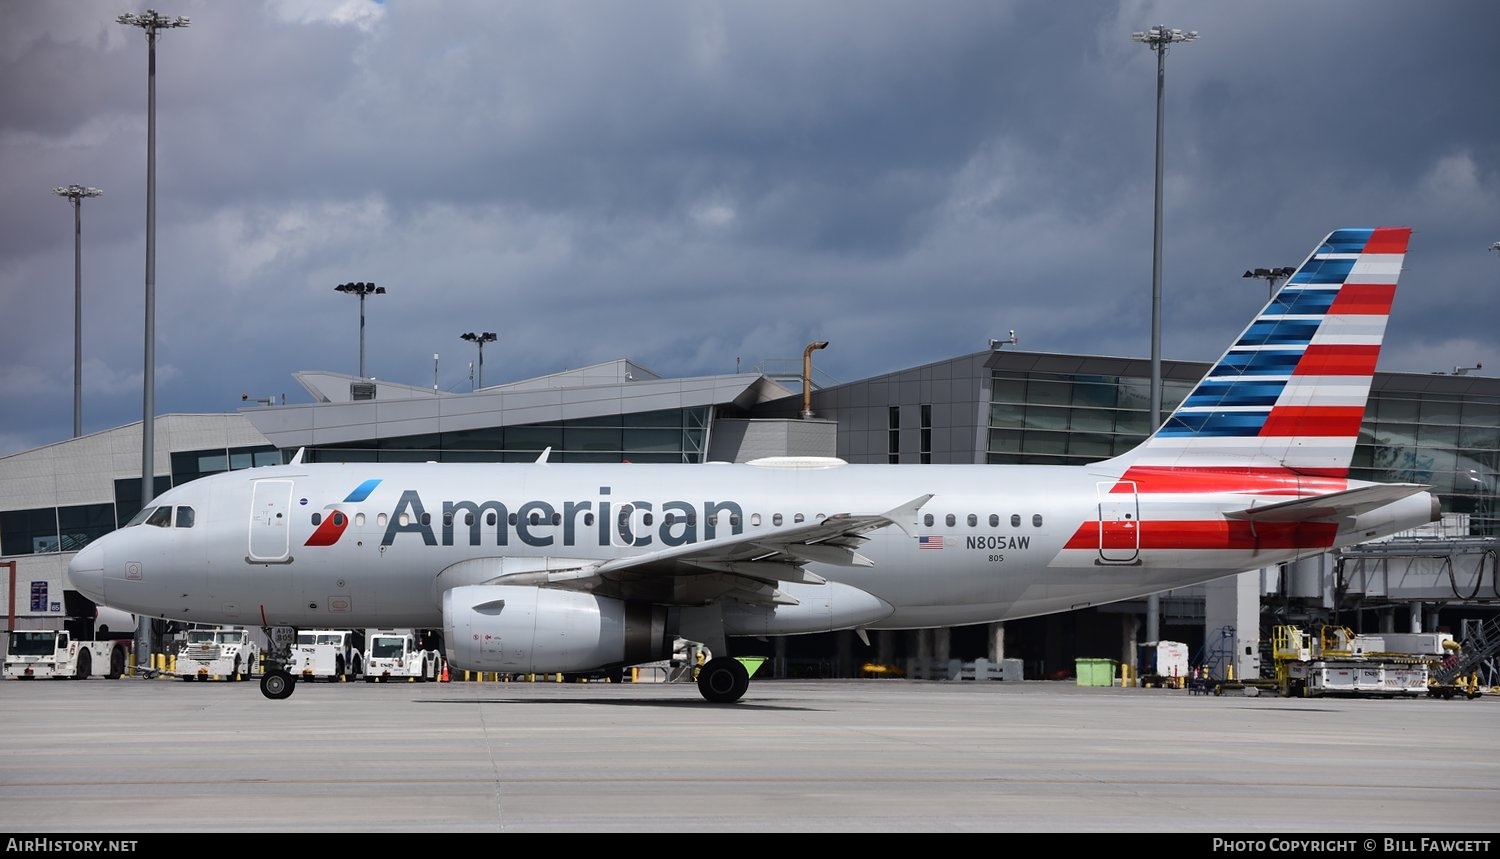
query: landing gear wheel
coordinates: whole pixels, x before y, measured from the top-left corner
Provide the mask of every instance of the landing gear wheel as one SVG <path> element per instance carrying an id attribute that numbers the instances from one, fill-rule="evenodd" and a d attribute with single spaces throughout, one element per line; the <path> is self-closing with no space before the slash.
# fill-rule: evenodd
<path id="1" fill-rule="evenodd" d="M 712 703 L 728 704 L 738 701 L 748 689 L 749 675 L 743 664 L 731 657 L 716 657 L 711 659 L 700 668 L 697 681 L 700 693 L 704 699 Z"/>
<path id="2" fill-rule="evenodd" d="M 278 668 L 267 672 L 263 675 L 260 684 L 261 691 L 264 696 L 273 700 L 279 700 L 287 698 L 293 693 L 296 681 L 294 676 L 283 669 Z"/>

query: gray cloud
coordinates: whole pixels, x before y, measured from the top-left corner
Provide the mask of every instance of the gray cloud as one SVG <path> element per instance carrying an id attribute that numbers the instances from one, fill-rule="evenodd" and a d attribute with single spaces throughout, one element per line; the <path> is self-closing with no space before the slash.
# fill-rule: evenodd
<path id="1" fill-rule="evenodd" d="M 367 370 L 378 377 L 429 386 L 435 352 L 444 389 L 467 390 L 468 329 L 499 332 L 484 358 L 489 383 L 625 356 L 666 374 L 716 373 L 798 355 L 809 340 L 830 339 L 818 369 L 844 381 L 969 352 L 1015 328 L 1026 350 L 1149 354 L 1156 57 L 1128 35 L 1157 23 L 1201 31 L 1167 55 L 1163 355 L 1212 360 L 1264 300 L 1264 284 L 1239 277 L 1247 267 L 1297 264 L 1331 228 L 1406 224 L 1416 228 L 1381 369 L 1430 373 L 1481 362 L 1496 368 L 1500 222 L 1500 130 L 1493 101 L 1500 7 L 1470 2 L 1185 3 L 913 2 L 432 2 L 182 3 L 157 10 L 193 18 L 190 28 L 165 32 L 157 45 L 157 411 L 233 411 L 244 394 L 307 400 L 290 376 L 297 369 L 357 370 L 357 306 L 333 285 L 371 279 L 390 291 L 367 302 Z M 83 207 L 85 432 L 140 420 L 145 226 L 146 52 L 144 34 L 113 21 L 126 4 L 18 4 L 1 36 L 0 305 L 9 324 L 0 340 L 0 455 L 68 437 L 72 421 L 72 212 L 50 188 L 75 182 L 105 189 Z"/>

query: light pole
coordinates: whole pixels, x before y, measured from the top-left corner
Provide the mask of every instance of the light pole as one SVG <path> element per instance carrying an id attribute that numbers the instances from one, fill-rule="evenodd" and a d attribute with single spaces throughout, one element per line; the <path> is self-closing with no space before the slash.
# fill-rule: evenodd
<path id="1" fill-rule="evenodd" d="M 154 328 L 155 304 L 155 94 L 156 43 L 160 30 L 187 27 L 190 22 L 186 16 L 168 17 L 148 9 L 144 14 L 125 13 L 117 17 L 117 23 L 143 28 L 148 46 L 148 110 L 146 216 L 145 305 L 145 330 L 143 395 L 141 508 L 145 507 L 154 497 L 154 388 L 155 335 Z M 142 617 L 137 628 L 136 645 L 137 666 L 150 659 L 152 647 L 150 619 Z"/>
<path id="2" fill-rule="evenodd" d="M 1154 224 L 1151 359 L 1151 381 L 1150 402 L 1152 432 L 1161 425 L 1161 370 L 1160 366 L 1161 310 L 1163 145 L 1164 135 L 1163 104 L 1164 82 L 1164 59 L 1169 46 L 1174 43 L 1191 41 L 1198 37 L 1197 31 L 1184 31 L 1159 25 L 1143 32 L 1132 33 L 1132 39 L 1145 44 L 1157 54 L 1157 79 Z"/>
<path id="3" fill-rule="evenodd" d="M 1145 44 L 1157 54 L 1156 145 L 1155 154 L 1155 198 L 1154 211 L 1152 311 L 1150 405 L 1150 430 L 1154 433 L 1161 423 L 1161 335 L 1162 199 L 1164 123 L 1163 119 L 1164 59 L 1169 46 L 1174 43 L 1191 41 L 1198 37 L 1197 31 L 1184 31 L 1159 25 L 1146 31 L 1132 33 L 1132 39 Z M 1151 593 L 1148 597 L 1147 618 L 1148 641 L 1156 641 L 1159 623 L 1159 596 Z"/>
<path id="4" fill-rule="evenodd" d="M 81 437 L 81 369 L 82 353 L 81 342 L 82 338 L 81 327 L 81 200 L 86 198 L 99 196 L 103 193 L 100 189 L 73 184 L 68 186 L 55 188 L 54 193 L 71 201 L 73 206 L 75 219 L 75 282 L 74 287 L 75 309 L 74 332 L 74 393 L 73 438 Z"/>
<path id="5" fill-rule="evenodd" d="M 364 305 L 366 296 L 372 294 L 386 294 L 386 288 L 377 286 L 373 283 L 357 282 L 343 283 L 335 287 L 336 291 L 347 294 L 356 294 L 359 298 L 359 377 L 361 381 L 366 380 L 365 369 L 365 316 Z"/>
<path id="6" fill-rule="evenodd" d="M 474 342 L 478 345 L 478 377 L 477 388 L 483 388 L 482 374 L 483 356 L 483 348 L 485 343 L 497 341 L 497 334 L 493 332 L 484 332 L 480 333 L 468 332 L 459 336 L 462 340 Z M 471 385 L 471 391 L 477 386 Z"/>
<path id="7" fill-rule="evenodd" d="M 1268 301 L 1275 296 L 1277 283 L 1290 277 L 1295 271 L 1295 267 L 1280 267 L 1276 268 L 1257 268 L 1245 271 L 1242 277 L 1268 280 Z"/>

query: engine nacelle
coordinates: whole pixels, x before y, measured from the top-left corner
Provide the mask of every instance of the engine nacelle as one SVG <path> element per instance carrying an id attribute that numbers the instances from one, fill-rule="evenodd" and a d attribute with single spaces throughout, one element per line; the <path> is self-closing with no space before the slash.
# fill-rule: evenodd
<path id="1" fill-rule="evenodd" d="M 822 633 L 868 625 L 890 616 L 894 610 L 890 604 L 863 590 L 836 582 L 813 584 L 779 582 L 776 589 L 798 600 L 798 604 L 754 605 L 726 600 L 723 609 L 723 620 L 726 634 L 733 636 L 765 636 Z"/>
<path id="2" fill-rule="evenodd" d="M 443 594 L 444 643 L 448 662 L 459 669 L 507 673 L 547 673 L 574 672 L 667 659 L 671 656 L 677 629 L 676 612 L 661 606 L 634 603 L 583 593 L 525 586 L 477 585 L 452 588 Z"/>

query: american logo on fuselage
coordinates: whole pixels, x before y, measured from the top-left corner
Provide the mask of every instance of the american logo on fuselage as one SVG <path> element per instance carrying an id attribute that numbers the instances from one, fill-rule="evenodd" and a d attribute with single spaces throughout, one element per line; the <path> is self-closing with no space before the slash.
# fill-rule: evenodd
<path id="1" fill-rule="evenodd" d="M 379 545 L 392 546 L 399 535 L 419 537 L 426 546 L 508 546 L 513 540 L 530 547 L 592 545 L 642 548 L 658 542 L 668 548 L 714 539 L 723 532 L 736 536 L 744 531 L 742 505 L 732 501 L 704 501 L 696 504 L 685 500 L 619 502 L 610 499 L 611 487 L 599 487 L 599 499 L 562 501 L 560 506 L 545 500 L 530 500 L 512 505 L 500 500 L 442 500 L 440 517 L 435 521 L 417 490 L 404 489 L 386 521 Z M 342 508 L 366 499 L 379 481 L 367 481 L 328 513 L 306 542 L 307 546 L 329 546 L 337 542 L 349 525 L 351 515 Z"/>

